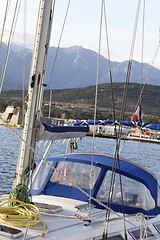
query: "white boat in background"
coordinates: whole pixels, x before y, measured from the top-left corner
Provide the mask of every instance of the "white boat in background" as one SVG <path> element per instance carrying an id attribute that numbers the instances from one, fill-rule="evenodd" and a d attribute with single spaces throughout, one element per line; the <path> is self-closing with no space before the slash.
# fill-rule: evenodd
<path id="1" fill-rule="evenodd" d="M 131 121 L 134 125 L 134 129 L 128 132 L 127 137 L 126 135 L 126 140 L 132 140 L 146 142 L 156 143 L 160 143 L 160 124 L 154 124 L 144 123 L 142 120 L 142 113 L 141 104 L 137 109 L 134 115 L 132 116 Z"/>
<path id="2" fill-rule="evenodd" d="M 13 190 L 10 194 L 10 198 L 6 195 L 1 195 L 0 216 L 1 225 L 0 228 L 0 239 L 5 240 L 9 238 L 27 239 L 39 239 L 43 237 L 48 240 L 99 240 L 112 239 L 116 240 L 127 239 L 160 239 L 160 191 L 157 179 L 152 173 L 140 166 L 119 157 L 119 145 L 120 138 L 117 138 L 116 152 L 114 156 L 109 156 L 105 154 L 96 153 L 93 145 L 93 152 L 68 153 L 47 158 L 47 154 L 53 142 L 57 139 L 71 139 L 75 142 L 75 138 L 83 138 L 88 131 L 88 127 L 66 126 L 51 126 L 44 123 L 40 123 L 40 116 L 47 58 L 52 22 L 52 17 L 55 1 L 49 0 L 41 0 L 40 3 L 36 35 L 30 78 L 28 96 L 27 109 L 18 162 L 14 181 Z M 43 157 L 39 155 L 39 160 L 34 162 L 34 155 L 38 154 L 35 149 L 36 140 L 48 140 L 49 144 L 46 152 Z"/>
<path id="3" fill-rule="evenodd" d="M 131 140 L 142 141 L 147 142 L 160 143 L 160 133 L 158 132 L 159 133 L 155 132 L 152 132 L 148 129 L 143 128 L 145 129 L 143 129 L 137 128 L 133 131 L 129 131 L 129 132 L 126 138 L 127 140 Z"/>

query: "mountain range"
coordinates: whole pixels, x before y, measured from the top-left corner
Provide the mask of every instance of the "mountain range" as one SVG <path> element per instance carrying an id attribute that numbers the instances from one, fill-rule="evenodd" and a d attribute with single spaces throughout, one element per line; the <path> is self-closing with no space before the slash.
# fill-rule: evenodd
<path id="1" fill-rule="evenodd" d="M 48 85 L 47 89 L 67 89 L 85 87 L 95 85 L 96 81 L 97 62 L 98 54 L 94 51 L 84 48 L 80 46 L 74 46 L 67 48 L 62 48 L 50 47 L 48 61 L 46 77 L 46 84 Z M 27 49 L 23 52 L 20 46 L 13 45 L 10 51 L 9 59 L 5 78 L 3 88 L 3 90 L 18 90 L 22 89 L 23 69 L 25 69 L 25 89 L 27 89 L 29 76 L 30 72 L 30 68 L 32 53 L 32 49 Z M 142 64 L 138 62 L 133 60 L 132 64 L 131 83 L 139 83 L 141 82 L 153 85 L 160 85 L 160 70 L 146 63 Z M 124 82 L 126 77 L 127 67 L 128 61 L 120 62 L 110 62 L 111 69 L 113 82 Z M 106 58 L 101 55 L 100 57 L 99 80 L 99 84 L 105 83 L 109 83 L 109 62 Z M 3 64 L 7 50 L 7 46 L 2 43 L 0 51 L 0 71 L 1 73 Z M 143 69 L 143 78 L 140 82 L 141 69 Z"/>

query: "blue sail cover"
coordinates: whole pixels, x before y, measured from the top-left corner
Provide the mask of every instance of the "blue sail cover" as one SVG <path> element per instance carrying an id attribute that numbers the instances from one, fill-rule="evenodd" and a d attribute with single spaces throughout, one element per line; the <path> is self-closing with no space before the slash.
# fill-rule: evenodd
<path id="1" fill-rule="evenodd" d="M 117 125 L 121 123 L 122 125 L 127 126 L 134 126 L 134 123 L 130 121 L 122 121 L 106 120 L 95 120 L 97 121 L 91 120 L 80 120 L 82 121 L 77 121 L 73 124 L 76 126 L 83 125 L 95 125 L 93 124 L 98 125 L 112 125 L 116 124 Z"/>
<path id="2" fill-rule="evenodd" d="M 110 125 L 115 123 L 115 121 L 113 120 L 99 120 L 93 121 L 95 120 L 82 120 L 80 121 L 76 121 L 74 124 L 74 126 L 85 125 L 95 125 L 93 124 L 98 125 L 105 125 L 109 124 Z"/>
<path id="3" fill-rule="evenodd" d="M 62 139 L 77 138 L 81 138 L 85 136 L 86 136 L 89 131 L 89 127 L 87 126 L 65 126 L 53 125 L 49 125 L 45 123 L 42 123 L 40 126 L 39 133 L 37 138 L 39 138 L 36 140 L 53 140 Z"/>
<path id="4" fill-rule="evenodd" d="M 137 213 L 142 212 L 148 215 L 156 215 L 160 214 L 160 209 L 158 205 L 159 201 L 159 187 L 158 182 L 154 175 L 143 168 L 129 161 L 120 159 L 118 164 L 115 165 L 115 161 L 117 161 L 114 157 L 103 154 L 81 153 L 72 153 L 60 155 L 47 159 L 48 162 L 54 166 L 56 166 L 57 172 L 56 172 L 44 163 L 35 176 L 32 187 L 32 194 L 38 194 L 42 192 L 46 195 L 51 195 L 65 197 L 85 201 L 89 200 L 88 196 L 79 190 L 75 185 L 83 189 L 86 193 L 90 193 L 89 185 L 90 169 L 93 160 L 93 165 L 92 169 L 94 172 L 94 178 L 92 182 L 91 193 L 92 196 L 107 205 L 109 191 L 113 167 L 114 165 L 117 178 L 115 178 L 114 187 L 114 195 L 113 195 L 111 208 L 116 211 L 123 212 L 122 201 L 120 198 L 121 190 L 119 183 L 120 179 L 118 175 L 121 174 L 122 180 L 122 186 L 124 198 L 124 213 Z M 62 173 L 71 180 L 72 177 L 72 182 L 67 182 L 62 175 L 57 176 L 57 174 Z M 96 201 L 92 201 L 98 209 L 103 207 Z M 135 198 L 138 202 L 135 202 Z M 120 170 L 118 167 L 119 164 Z M 68 171 L 68 175 L 66 175 Z"/>
<path id="5" fill-rule="evenodd" d="M 105 120 L 95 120 L 97 121 L 91 120 L 82 120 L 80 121 L 76 121 L 74 124 L 74 126 L 85 125 L 95 125 L 93 124 L 98 125 L 106 125 L 107 124 Z"/>
<path id="6" fill-rule="evenodd" d="M 160 124 L 150 124 L 144 127 L 151 129 L 152 130 L 160 130 Z"/>
<path id="7" fill-rule="evenodd" d="M 132 127 L 137 126 L 137 123 L 132 121 L 122 121 L 106 120 L 95 120 L 97 121 L 91 120 L 82 120 L 80 121 L 76 121 L 74 124 L 74 126 L 87 125 L 85 126 L 90 125 L 112 125 L 116 124 L 117 125 L 122 124 L 124 126 Z M 141 122 L 141 126 L 144 127 L 154 130 L 160 130 L 160 124 L 152 124 L 143 122 L 142 124 Z"/>
<path id="8" fill-rule="evenodd" d="M 131 121 L 120 121 L 118 122 L 125 126 L 130 126 L 131 127 L 136 125 Z"/>

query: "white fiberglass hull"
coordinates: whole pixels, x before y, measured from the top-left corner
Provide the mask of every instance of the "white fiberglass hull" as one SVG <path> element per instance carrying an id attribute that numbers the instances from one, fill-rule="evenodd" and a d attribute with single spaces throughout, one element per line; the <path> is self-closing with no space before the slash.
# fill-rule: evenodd
<path id="1" fill-rule="evenodd" d="M 145 142 L 160 143 L 160 139 L 152 138 L 147 136 L 147 137 L 142 135 L 138 136 L 139 135 L 131 135 L 129 134 L 126 139 L 129 140 L 141 141 Z"/>
<path id="2" fill-rule="evenodd" d="M 93 208 L 91 210 L 92 215 L 92 219 L 91 223 L 87 221 L 83 221 L 82 219 L 88 219 L 88 215 L 89 213 L 88 209 L 84 209 L 78 210 L 77 206 L 79 206 L 86 203 L 80 201 L 71 199 L 49 196 L 40 195 L 33 197 L 33 202 L 43 203 L 51 205 L 57 205 L 62 207 L 62 210 L 54 213 L 41 213 L 42 219 L 48 226 L 48 232 L 44 239 L 51 240 L 51 239 L 58 240 L 87 240 L 92 239 L 96 240 L 101 239 L 102 234 L 104 230 L 104 225 L 105 211 Z M 147 239 L 160 239 L 160 235 L 154 226 L 154 223 L 160 223 L 160 215 L 147 221 L 142 221 L 141 216 L 131 215 L 126 216 L 126 223 L 128 239 L 133 239 L 130 234 L 128 230 L 134 230 L 138 228 L 143 222 L 143 227 L 146 228 L 148 227 L 152 232 L 153 236 Z M 111 213 L 109 227 L 108 229 L 109 235 L 107 236 L 120 235 L 124 238 L 124 226 L 122 214 Z M 42 239 L 39 235 L 45 230 L 35 230 L 29 229 L 25 239 L 24 236 L 27 228 L 20 228 L 16 227 L 22 230 L 23 235 L 18 238 L 19 240 L 26 239 Z M 0 240 L 5 240 L 9 238 L 0 235 Z"/>

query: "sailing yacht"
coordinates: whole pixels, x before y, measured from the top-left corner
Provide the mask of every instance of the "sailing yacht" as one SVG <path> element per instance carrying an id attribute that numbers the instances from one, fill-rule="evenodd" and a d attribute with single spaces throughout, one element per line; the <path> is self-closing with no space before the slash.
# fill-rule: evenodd
<path id="1" fill-rule="evenodd" d="M 9 238 L 22 240 L 27 239 L 39 239 L 42 237 L 49 240 L 53 239 L 56 240 L 97 240 L 112 239 L 116 240 L 123 239 L 160 239 L 160 192 L 158 182 L 154 175 L 144 168 L 124 159 L 120 158 L 118 153 L 113 156 L 92 152 L 73 152 L 54 156 L 47 159 L 48 150 L 55 139 L 74 139 L 84 137 L 88 131 L 88 127 L 78 126 L 64 126 L 48 125 L 45 123 L 40 123 L 40 111 L 45 77 L 45 73 L 52 21 L 55 1 L 49 0 L 41 0 L 39 10 L 37 27 L 33 57 L 29 84 L 27 110 L 25 117 L 25 122 L 18 161 L 13 186 L 13 191 L 8 195 L 1 196 L 0 215 L 1 222 L 0 229 L 0 239 L 5 240 Z M 34 161 L 35 147 L 37 140 L 45 140 L 50 141 L 47 151 L 39 160 Z"/>
<path id="2" fill-rule="evenodd" d="M 133 130 L 128 132 L 126 139 L 128 140 L 132 140 L 145 142 L 160 143 L 159 134 L 159 132 L 157 131 L 159 128 L 159 124 L 152 124 L 144 123 L 142 120 L 142 115 L 141 104 L 137 109 L 135 113 L 132 117 L 131 119 L 131 123 L 134 125 L 134 129 Z M 152 128 L 152 132 L 151 130 Z"/>

